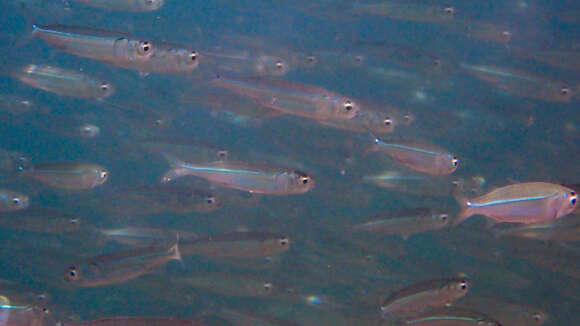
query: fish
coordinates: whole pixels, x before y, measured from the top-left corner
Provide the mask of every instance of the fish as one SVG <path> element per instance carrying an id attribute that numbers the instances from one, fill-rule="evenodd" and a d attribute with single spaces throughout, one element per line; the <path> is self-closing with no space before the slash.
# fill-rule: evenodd
<path id="1" fill-rule="evenodd" d="M 467 294 L 470 287 L 470 282 L 464 278 L 445 278 L 439 279 L 429 280 L 413 284 L 395 292 L 381 304 L 381 312 L 383 319 L 394 320 L 411 316 L 415 316 L 426 311 L 436 308 L 450 305 Z"/>
<path id="2" fill-rule="evenodd" d="M 129 317 L 119 316 L 115 316 L 88 321 L 72 322 L 63 322 L 62 326 L 206 326 L 203 323 L 192 320 L 182 319 L 174 317 L 139 317 L 133 316 Z"/>
<path id="3" fill-rule="evenodd" d="M 283 113 L 300 116 L 316 120 L 327 120 L 331 119 L 342 120 L 346 120 L 354 118 L 359 111 L 359 106 L 355 101 L 347 97 L 328 90 L 322 87 L 311 85 L 298 83 L 275 79 L 250 77 L 246 78 L 240 78 L 219 76 L 210 83 L 214 86 L 224 88 L 244 97 L 251 99 L 256 103 L 269 108 Z"/>
<path id="4" fill-rule="evenodd" d="M 384 141 L 374 135 L 373 134 L 375 145 L 371 150 L 378 151 L 386 153 L 396 161 L 401 164 L 413 170 L 432 175 L 445 175 L 453 173 L 458 168 L 459 160 L 455 155 L 443 148 L 435 145 L 423 142 L 406 140 L 396 141 Z"/>
<path id="5" fill-rule="evenodd" d="M 123 33 L 92 28 L 62 25 L 33 25 L 33 36 L 41 39 L 60 50 L 79 56 L 101 61 L 115 66 L 138 71 L 143 74 L 153 73 L 189 73 L 199 66 L 199 56 L 197 52 L 172 43 L 137 38 Z"/>
<path id="6" fill-rule="evenodd" d="M 0 219 L 0 228 L 3 228 L 17 230 L 23 230 L 29 232 L 52 234 L 62 234 L 80 232 L 84 230 L 83 225 L 83 218 L 79 216 L 55 209 L 44 207 L 43 208 L 31 209 L 16 213 L 8 218 L 4 218 Z"/>
<path id="7" fill-rule="evenodd" d="M 384 234 L 400 234 L 405 241 L 411 235 L 428 231 L 440 229 L 448 225 L 450 221 L 449 215 L 430 208 L 418 208 L 398 211 L 388 214 L 381 214 L 375 217 L 371 220 L 367 222 L 353 226 L 350 230 L 359 231 L 374 232 Z"/>
<path id="8" fill-rule="evenodd" d="M 63 96 L 90 99 L 103 99 L 111 96 L 114 92 L 114 88 L 112 84 L 106 81 L 98 81 L 87 75 L 76 71 L 59 67 L 44 65 L 29 64 L 12 74 L 18 80 L 32 87 Z"/>
<path id="9" fill-rule="evenodd" d="M 355 43 L 356 48 L 360 47 L 371 52 L 384 59 L 392 62 L 400 66 L 417 71 L 424 72 L 441 72 L 448 63 L 443 61 L 441 57 L 436 54 L 425 51 L 421 49 L 410 46 L 400 44 L 392 43 L 388 41 L 359 41 Z"/>
<path id="10" fill-rule="evenodd" d="M 169 248 L 152 246 L 123 250 L 108 254 L 93 257 L 68 266 L 65 271 L 65 280 L 74 285 L 80 287 L 94 287 L 105 286 L 125 282 L 136 278 L 148 273 L 157 267 L 163 265 L 171 260 L 177 260 L 181 261 L 181 256 L 178 245 L 179 236 L 176 243 Z"/>
<path id="11" fill-rule="evenodd" d="M 170 164 L 171 168 L 162 178 L 162 182 L 168 182 L 180 177 L 188 175 L 197 176 L 219 185 L 229 188 L 260 194 L 282 195 L 301 194 L 308 192 L 313 188 L 314 184 L 313 178 L 301 171 L 278 167 L 274 167 L 262 164 L 251 164 L 240 162 L 219 161 L 206 164 L 194 164 L 184 162 L 168 154 L 164 154 Z"/>
<path id="12" fill-rule="evenodd" d="M 2 304 L 0 307 L 0 325 L 13 326 L 42 326 L 44 322 L 46 313 L 41 307 L 31 306 L 25 305 L 19 306 L 7 304 Z"/>
<path id="13" fill-rule="evenodd" d="M 408 319 L 405 321 L 404 325 L 427 326 L 466 326 L 470 325 L 481 326 L 501 326 L 503 325 L 488 315 L 470 310 L 455 308 L 445 308 L 427 312 L 420 316 Z"/>
<path id="14" fill-rule="evenodd" d="M 482 215 L 488 218 L 489 226 L 498 223 L 521 223 L 526 224 L 550 221 L 567 215 L 575 209 L 577 194 L 573 190 L 560 185 L 543 182 L 528 182 L 514 184 L 498 188 L 481 196 L 468 200 L 459 196 L 455 196 L 461 207 L 461 211 L 453 221 L 453 225 L 457 225 L 474 215 Z"/>
<path id="15" fill-rule="evenodd" d="M 30 200 L 28 196 L 24 194 L 6 189 L 0 189 L 0 212 L 12 212 L 28 208 Z"/>
<path id="16" fill-rule="evenodd" d="M 109 174 L 108 170 L 102 166 L 96 164 L 69 162 L 52 162 L 50 163 L 42 163 L 28 167 L 20 166 L 19 168 L 20 174 L 34 179 L 50 186 L 57 188 L 69 190 L 82 190 L 91 189 L 101 185 L 107 181 Z"/>
<path id="17" fill-rule="evenodd" d="M 502 298 L 494 297 L 470 296 L 463 301 L 462 305 L 478 311 L 484 311 L 491 315 L 503 325 L 512 326 L 525 326 L 542 325 L 549 320 L 549 315 L 540 309 L 518 302 L 509 302 Z"/>
<path id="18" fill-rule="evenodd" d="M 396 118 L 386 113 L 383 113 L 364 110 L 366 111 L 360 111 L 354 118 L 346 120 L 337 119 L 327 120 L 320 120 L 319 123 L 325 125 L 335 128 L 340 129 L 362 133 L 368 132 L 370 130 L 374 133 L 381 134 L 394 132 L 398 123 Z"/>
<path id="19" fill-rule="evenodd" d="M 117 11 L 134 12 L 148 12 L 157 10 L 161 8 L 164 4 L 164 0 L 72 0 L 88 6 L 105 9 Z"/>
<path id="20" fill-rule="evenodd" d="M 230 51 L 219 49 L 208 50 L 203 51 L 204 61 L 219 71 L 238 75 L 253 76 L 282 76 L 287 74 L 290 70 L 290 64 L 282 58 L 266 54 L 254 53 L 245 50 L 237 51 Z"/>
<path id="21" fill-rule="evenodd" d="M 551 240 L 556 241 L 573 242 L 580 241 L 580 221 L 576 218 L 571 217 L 565 219 L 551 220 L 544 222 L 528 224 L 503 229 L 495 231 L 494 234 L 498 237 L 519 237 L 547 241 Z"/>
<path id="22" fill-rule="evenodd" d="M 256 257 L 267 257 L 280 254 L 288 250 L 290 246 L 290 239 L 284 235 L 275 233 L 248 231 L 250 232 L 233 232 L 205 237 L 190 241 L 184 241 L 181 246 L 181 251 L 184 256 L 197 255 L 216 257 L 243 257 L 247 258 Z"/>
<path id="23" fill-rule="evenodd" d="M 551 102 L 569 103 L 579 89 L 569 87 L 568 83 L 539 76 L 526 72 L 513 69 L 487 65 L 474 65 L 461 63 L 460 67 L 470 74 L 504 91 L 519 96 Z"/>
<path id="24" fill-rule="evenodd" d="M 209 274 L 198 274 L 179 279 L 173 281 L 182 285 L 186 285 L 205 290 L 214 293 L 228 296 L 241 297 L 280 297 L 285 295 L 292 294 L 292 289 L 284 286 L 279 282 L 265 278 L 265 280 L 255 276 L 238 275 L 234 275 L 227 273 L 213 273 Z"/>
<path id="25" fill-rule="evenodd" d="M 355 12 L 367 13 L 386 17 L 392 19 L 397 20 L 430 23 L 441 23 L 446 22 L 454 18 L 455 11 L 455 7 L 433 6 L 425 4 L 400 3 L 392 1 L 386 1 L 388 2 L 374 3 L 354 3 L 353 8 Z"/>

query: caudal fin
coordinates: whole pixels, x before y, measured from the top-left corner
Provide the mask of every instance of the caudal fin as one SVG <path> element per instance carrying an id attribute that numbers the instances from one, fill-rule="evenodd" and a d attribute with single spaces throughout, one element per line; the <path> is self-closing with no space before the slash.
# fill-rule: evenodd
<path id="1" fill-rule="evenodd" d="M 183 262 L 181 254 L 179 248 L 179 243 L 180 237 L 178 232 L 176 235 L 176 241 L 174 245 L 169 249 L 169 252 L 172 254 L 170 258 L 172 260 L 178 260 L 183 266 Z"/>
<path id="2" fill-rule="evenodd" d="M 460 188 L 454 190 L 453 195 L 453 196 L 457 202 L 460 207 L 460 210 L 457 216 L 453 219 L 452 223 L 453 227 L 461 223 L 473 215 L 471 211 L 470 210 L 469 203 L 469 199 L 465 198 L 462 192 L 461 187 L 458 187 Z"/>
<path id="3" fill-rule="evenodd" d="M 163 151 L 163 155 L 167 160 L 170 166 L 170 170 L 165 173 L 161 178 L 161 182 L 169 182 L 175 179 L 187 174 L 187 169 L 183 167 L 185 166 L 185 162 L 184 162 L 172 155 L 164 152 Z"/>

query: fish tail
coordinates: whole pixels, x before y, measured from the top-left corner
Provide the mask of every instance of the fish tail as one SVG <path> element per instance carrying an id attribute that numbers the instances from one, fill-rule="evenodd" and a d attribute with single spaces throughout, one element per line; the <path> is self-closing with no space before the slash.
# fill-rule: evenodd
<path id="1" fill-rule="evenodd" d="M 179 177 L 186 175 L 187 169 L 184 168 L 185 162 L 170 154 L 164 152 L 163 155 L 168 162 L 170 166 L 170 170 L 163 175 L 161 179 L 162 182 L 169 182 Z"/>
<path id="2" fill-rule="evenodd" d="M 183 262 L 181 254 L 179 248 L 179 243 L 180 237 L 178 232 L 176 235 L 176 241 L 174 245 L 169 249 L 169 253 L 172 253 L 172 256 L 169 258 L 173 260 L 178 260 L 183 266 Z"/>

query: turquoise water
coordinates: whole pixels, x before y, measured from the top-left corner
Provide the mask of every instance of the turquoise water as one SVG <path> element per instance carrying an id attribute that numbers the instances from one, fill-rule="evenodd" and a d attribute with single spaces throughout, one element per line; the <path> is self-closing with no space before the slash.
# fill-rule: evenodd
<path id="1" fill-rule="evenodd" d="M 573 213 L 562 218 L 571 224 L 548 240 L 495 236 L 496 230 L 514 226 L 503 224 L 487 230 L 482 215 L 456 226 L 420 232 L 405 239 L 398 235 L 351 231 L 352 227 L 380 215 L 420 207 L 440 210 L 454 217 L 460 208 L 448 189 L 452 181 L 462 180 L 469 198 L 509 184 L 537 181 L 569 185 L 578 184 L 578 120 L 580 6 L 573 1 L 503 0 L 484 5 L 476 1 L 221 1 L 171 1 L 152 12 L 113 11 L 72 1 L 48 0 L 2 1 L 0 32 L 2 49 L 0 89 L 0 188 L 27 195 L 31 204 L 25 209 L 0 213 L 0 293 L 14 303 L 48 308 L 43 324 L 78 322 L 113 316 L 152 316 L 191 319 L 210 325 L 246 325 L 240 316 L 228 319 L 225 310 L 259 317 L 275 325 L 388 325 L 380 319 L 380 304 L 394 291 L 423 280 L 466 276 L 470 281 L 469 293 L 453 305 L 491 315 L 504 325 L 536 325 L 533 315 L 548 316 L 543 325 L 577 325 L 579 277 L 577 236 L 563 240 L 563 232 L 573 232 L 577 219 Z M 394 171 L 411 172 L 387 154 L 372 152 L 373 140 L 363 123 L 356 132 L 326 125 L 323 118 L 303 117 L 274 107 L 286 94 L 267 97 L 270 106 L 213 84 L 220 75 L 294 82 L 317 94 L 341 94 L 358 105 L 362 114 L 377 113 L 379 124 L 387 117 L 395 123 L 393 132 L 372 131 L 388 141 L 414 140 L 435 145 L 456 155 L 460 164 L 452 174 L 443 176 L 418 175 L 435 181 L 434 189 L 406 183 L 412 192 L 382 187 L 364 181 L 364 177 Z M 96 256 L 134 247 L 170 248 L 178 232 L 183 242 L 238 231 L 272 232 L 291 239 L 288 251 L 256 257 L 217 257 L 211 254 L 183 255 L 183 263 L 172 260 L 130 280 L 92 288 L 65 281 L 68 267 Z M 199 66 L 193 71 L 178 73 L 146 72 L 64 51 L 31 34 L 33 24 L 48 26 L 58 24 L 97 28 L 125 33 L 137 40 L 164 41 L 197 53 Z M 271 195 L 248 192 L 190 175 L 163 186 L 160 179 L 169 168 L 164 152 L 196 164 L 240 162 L 286 168 L 306 173 L 314 180 L 314 188 L 302 194 Z M 58 66 L 114 85 L 114 95 L 103 99 L 77 98 L 35 88 L 16 78 L 28 64 Z M 108 171 L 106 183 L 83 190 L 61 189 L 25 174 L 41 163 L 66 161 L 98 164 Z M 126 243 L 104 236 L 102 230 L 129 227 L 155 229 L 164 236 Z M 270 76 L 255 68 L 258 59 L 275 58 L 265 64 L 274 71 L 278 60 L 288 72 Z M 522 316 L 506 319 L 497 308 L 508 303 L 527 308 Z M 464 65 L 501 68 L 503 75 L 478 75 Z M 97 137 L 84 137 L 79 128 L 89 123 L 100 128 Z M 191 279 L 204 275 L 215 280 L 211 287 L 193 286 Z M 249 58 L 236 64 L 212 52 Z M 272 283 L 274 290 L 264 292 L 264 283 Z"/>

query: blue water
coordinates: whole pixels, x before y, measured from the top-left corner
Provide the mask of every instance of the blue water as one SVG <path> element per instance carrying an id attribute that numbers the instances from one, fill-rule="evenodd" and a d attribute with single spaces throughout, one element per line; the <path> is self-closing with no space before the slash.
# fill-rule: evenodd
<path id="1" fill-rule="evenodd" d="M 576 325 L 578 320 L 580 269 L 577 243 L 516 238 L 498 238 L 484 226 L 483 217 L 474 217 L 462 225 L 417 234 L 404 241 L 400 236 L 349 232 L 350 228 L 377 215 L 414 207 L 438 208 L 454 216 L 460 208 L 450 194 L 409 194 L 363 182 L 361 177 L 402 168 L 385 154 L 368 152 L 373 142 L 367 131 L 354 132 L 325 126 L 310 118 L 281 114 L 270 109 L 254 110 L 258 105 L 210 84 L 217 74 L 232 74 L 204 58 L 204 51 L 223 51 L 280 57 L 289 67 L 288 73 L 274 78 L 320 87 L 352 98 L 365 110 L 381 112 L 399 121 L 393 133 L 380 135 L 389 140 L 414 139 L 435 144 L 456 154 L 461 164 L 449 178 L 485 179 L 477 193 L 518 182 L 538 181 L 577 185 L 580 170 L 578 94 L 566 102 L 555 102 L 522 84 L 506 88 L 468 73 L 460 64 L 489 65 L 528 73 L 578 92 L 580 60 L 580 6 L 576 1 L 502 0 L 484 4 L 477 1 L 415 1 L 422 6 L 455 8 L 452 19 L 422 22 L 411 13 L 402 18 L 356 9 L 355 1 L 167 1 L 159 10 L 139 13 L 94 8 L 75 1 L 47 0 L 1 1 L 0 28 L 2 55 L 0 62 L 0 187 L 28 195 L 31 205 L 25 210 L 0 214 L 0 295 L 22 299 L 10 301 L 50 308 L 44 323 L 86 321 L 108 316 L 171 316 L 202 321 L 208 325 L 236 325 L 215 313 L 222 307 L 303 325 L 380 325 L 379 304 L 396 289 L 427 279 L 466 276 L 472 283 L 469 293 L 454 305 L 493 315 L 494 306 L 474 305 L 479 297 L 521 305 L 550 316 L 544 325 Z M 66 267 L 77 261 L 131 247 L 100 237 L 98 230 L 131 226 L 190 232 L 200 237 L 237 231 L 279 232 L 292 239 L 289 251 L 271 257 L 222 259 L 209 256 L 184 256 L 183 264 L 171 261 L 134 280 L 102 287 L 82 288 L 64 281 Z M 227 160 L 268 164 L 304 171 L 315 179 L 315 187 L 305 194 L 280 196 L 252 194 L 213 184 L 199 178 L 186 177 L 177 184 L 201 189 L 215 197 L 220 206 L 209 212 L 178 204 L 155 191 L 147 196 L 129 195 L 127 189 L 157 184 L 169 167 L 161 152 L 169 152 L 188 162 L 205 163 L 219 160 L 218 151 L 227 151 Z M 151 73 L 142 77 L 138 72 L 62 51 L 31 35 L 32 24 L 63 24 L 119 31 L 141 39 L 171 42 L 200 53 L 199 68 L 187 74 Z M 12 77 L 18 68 L 31 63 L 58 66 L 111 82 L 116 92 L 104 100 L 67 97 L 36 89 Z M 25 157 L 30 164 L 69 161 L 101 164 L 110 172 L 106 184 L 83 191 L 60 190 L 17 173 L 16 156 Z M 182 280 L 201 274 L 279 281 L 292 293 L 248 296 L 193 287 Z M 390 58 L 386 46 L 432 54 L 442 63 L 438 70 L 416 64 L 413 57 Z M 493 25 L 511 34 L 508 42 L 479 38 L 477 33 Z M 563 66 L 538 59 L 546 50 L 569 54 Z M 72 216 L 82 221 L 82 227 L 71 232 L 60 232 L 57 223 Z M 93 138 L 82 138 L 76 129 L 86 122 L 100 127 L 100 134 Z M 405 5 L 408 1 L 374 1 L 361 2 Z M 402 124 L 405 113 L 416 119 L 408 127 Z M 385 71 L 404 73 L 414 78 L 396 78 Z M 31 230 L 25 223 L 38 223 L 40 230 Z M 306 57 L 315 56 L 318 63 L 310 65 Z M 22 99 L 34 104 L 21 110 Z M 243 72 L 238 77 L 255 77 L 254 73 Z M 37 293 L 47 294 L 39 303 Z M 503 326 L 516 324 L 501 320 Z"/>

